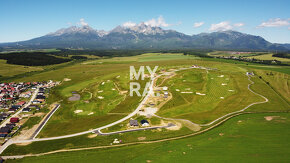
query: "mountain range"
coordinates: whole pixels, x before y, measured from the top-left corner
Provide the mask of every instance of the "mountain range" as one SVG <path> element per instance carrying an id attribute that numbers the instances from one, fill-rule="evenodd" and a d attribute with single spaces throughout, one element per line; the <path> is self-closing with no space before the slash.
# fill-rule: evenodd
<path id="1" fill-rule="evenodd" d="M 142 23 L 132 26 L 118 26 L 110 31 L 96 30 L 87 25 L 78 27 L 79 26 L 73 26 L 61 29 L 43 36 L 36 38 L 30 40 L 10 43 L 1 43 L 0 48 L 4 49 L 19 48 L 23 49 L 24 48 L 68 48 L 97 49 L 195 49 L 212 49 L 235 50 L 273 50 L 286 51 L 290 50 L 290 44 L 282 44 L 270 43 L 261 37 L 230 30 L 226 31 L 221 31 L 209 33 L 202 33 L 195 35 L 188 35 L 172 30 L 166 30 L 159 27 L 154 27 Z"/>

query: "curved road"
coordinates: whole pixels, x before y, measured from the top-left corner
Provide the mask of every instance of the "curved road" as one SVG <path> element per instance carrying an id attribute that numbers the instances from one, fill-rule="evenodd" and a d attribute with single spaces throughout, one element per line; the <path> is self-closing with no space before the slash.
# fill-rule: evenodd
<path id="1" fill-rule="evenodd" d="M 169 118 L 161 117 L 157 115 L 153 115 L 159 118 L 170 120 L 180 120 L 189 122 L 194 125 L 205 126 L 209 126 L 224 118 L 234 114 L 242 112 L 249 108 L 249 107 L 254 105 L 259 104 L 265 103 L 269 101 L 267 98 L 262 95 L 255 92 L 249 87 L 255 83 L 252 81 L 250 76 L 248 75 L 247 74 L 248 78 L 248 80 L 252 83 L 248 84 L 248 90 L 257 95 L 263 98 L 265 100 L 260 102 L 255 102 L 250 104 L 241 110 L 240 110 L 233 112 L 227 114 L 220 117 L 209 123 L 205 124 L 197 124 L 192 122 L 192 121 L 185 119 L 179 119 Z"/>
<path id="2" fill-rule="evenodd" d="M 154 85 L 154 80 L 159 77 L 163 75 L 164 74 L 161 74 L 151 79 L 150 88 L 149 86 L 149 91 L 145 97 L 136 109 L 131 113 L 125 117 L 119 120 L 112 123 L 95 129 L 68 135 L 59 136 L 55 137 L 43 138 L 38 138 L 26 140 L 17 140 L 15 141 L 11 139 L 9 140 L 4 144 L 0 147 L 0 154 L 9 146 L 12 144 L 21 143 L 26 143 L 38 141 L 43 141 L 60 139 L 73 137 L 82 135 L 90 133 L 97 131 L 100 133 L 102 133 L 100 130 L 113 126 L 126 120 L 132 117 L 138 113 L 138 112 L 146 102 L 150 95 L 154 93 L 153 89 Z M 248 76 L 248 79 L 251 83 L 248 85 L 248 89 L 255 94 L 265 99 L 265 101 L 260 102 L 256 102 L 249 105 L 241 110 L 227 114 L 218 118 L 215 120 L 207 124 L 200 124 L 200 126 L 208 126 L 228 116 L 235 115 L 233 114 L 239 113 L 244 111 L 251 106 L 257 104 L 265 103 L 269 100 L 265 97 L 257 93 L 250 89 L 250 86 L 255 83 L 254 82 L 250 80 L 250 76 Z M 196 125 L 196 124 L 192 122 L 188 120 L 185 121 L 187 121 L 191 122 L 191 123 Z M 185 68 L 182 70 L 187 69 L 192 69 L 190 68 Z M 180 120 L 184 120 L 186 119 L 177 119 Z M 176 70 L 174 71 L 178 71 L 180 70 Z M 164 117 L 159 117 L 162 118 Z"/>
<path id="3" fill-rule="evenodd" d="M 119 120 L 107 125 L 97 128 L 93 130 L 90 130 L 73 134 L 60 136 L 55 137 L 43 138 L 39 138 L 24 140 L 16 140 L 10 139 L 4 144 L 0 147 L 0 154 L 2 154 L 5 149 L 12 144 L 22 143 L 26 143 L 39 141 L 43 141 L 60 139 L 73 137 L 82 135 L 94 132 L 95 131 L 99 131 L 97 132 L 101 133 L 100 130 L 113 126 L 122 122 L 132 117 L 138 113 L 138 112 L 142 107 L 145 103 L 149 97 L 151 95 L 155 92 L 153 90 L 154 84 L 154 80 L 162 75 L 162 74 L 151 79 L 150 84 L 149 90 L 146 96 L 145 97 L 136 109 L 131 113 L 125 117 Z"/>

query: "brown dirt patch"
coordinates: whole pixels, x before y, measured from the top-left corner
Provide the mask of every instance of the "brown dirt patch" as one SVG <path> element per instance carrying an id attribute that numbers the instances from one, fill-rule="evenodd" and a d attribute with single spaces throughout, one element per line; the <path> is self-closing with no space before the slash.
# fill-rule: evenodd
<path id="1" fill-rule="evenodd" d="M 88 135 L 88 138 L 92 138 L 97 137 L 97 134 L 92 134 Z"/>
<path id="2" fill-rule="evenodd" d="M 64 78 L 63 81 L 70 81 L 72 80 L 68 78 Z"/>
<path id="3" fill-rule="evenodd" d="M 32 116 L 30 117 L 40 117 L 46 114 L 42 112 L 37 112 L 39 113 L 36 113 Z"/>
<path id="4" fill-rule="evenodd" d="M 279 118 L 281 116 L 265 116 L 265 118 L 264 116 L 265 120 L 270 121 L 274 119 L 275 118 Z"/>
<path id="5" fill-rule="evenodd" d="M 25 143 L 18 143 L 15 145 L 20 146 L 25 146 L 31 144 L 33 142 L 27 142 Z"/>

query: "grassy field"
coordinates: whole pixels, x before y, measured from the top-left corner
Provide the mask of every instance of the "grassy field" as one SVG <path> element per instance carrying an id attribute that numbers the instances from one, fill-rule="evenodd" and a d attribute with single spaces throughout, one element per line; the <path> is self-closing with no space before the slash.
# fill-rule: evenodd
<path id="1" fill-rule="evenodd" d="M 262 54 L 264 55 L 250 56 L 246 58 L 253 58 L 261 60 L 277 60 L 282 62 L 286 62 L 289 63 L 290 61 L 290 59 L 286 58 L 275 57 L 271 56 L 274 54 Z"/>
<path id="2" fill-rule="evenodd" d="M 198 57 L 188 55 L 184 55 L 181 53 L 146 53 L 144 54 L 135 56 L 127 57 L 116 57 L 109 59 L 102 59 L 95 61 L 89 61 L 86 63 L 84 64 L 92 64 L 109 63 L 120 63 L 141 62 L 160 61 L 172 60 L 189 59 L 201 59 Z"/>
<path id="3" fill-rule="evenodd" d="M 163 85 L 168 87 L 174 98 L 164 105 L 156 114 L 167 117 L 188 119 L 198 123 L 207 123 L 227 113 L 240 110 L 251 103 L 264 100 L 247 89 L 249 82 L 245 73 L 252 70 L 256 75 L 251 79 L 256 83 L 250 88 L 270 99 L 268 103 L 256 105 L 249 108 L 250 111 L 272 111 L 289 110 L 289 66 L 270 66 L 237 61 L 208 58 L 202 58 L 177 54 L 146 53 L 142 55 L 127 57 L 120 57 L 105 59 L 90 60 L 82 62 L 72 62 L 63 64 L 40 67 L 32 67 L 44 69 L 30 74 L 24 74 L 20 68 L 15 70 L 14 74 L 21 74 L 8 80 L 17 82 L 24 81 L 42 81 L 49 80 L 62 81 L 61 85 L 51 90 L 47 103 L 51 104 L 56 102 L 62 105 L 54 114 L 40 133 L 38 137 L 47 137 L 65 135 L 84 131 L 102 126 L 122 118 L 136 108 L 142 98 L 135 96 L 129 97 L 129 66 L 152 66 L 159 66 L 158 72 L 163 69 L 168 70 L 173 68 L 188 67 L 193 64 L 218 69 L 209 71 L 197 69 L 186 70 L 178 72 L 174 77 L 165 81 Z M 142 161 L 148 156 L 149 160 L 164 162 L 174 158 L 178 161 L 185 161 L 191 159 L 195 156 L 197 160 L 210 161 L 216 159 L 222 160 L 222 154 L 216 154 L 218 149 L 233 148 L 232 155 L 227 157 L 229 161 L 240 152 L 248 154 L 245 146 L 238 147 L 244 142 L 249 141 L 248 145 L 252 143 L 266 143 L 270 139 L 281 138 L 281 142 L 275 141 L 268 143 L 269 148 L 277 143 L 284 148 L 283 143 L 284 137 L 280 135 L 272 135 L 268 130 L 282 131 L 278 130 L 289 124 L 289 114 L 276 114 L 280 116 L 287 116 L 287 123 L 272 123 L 269 128 L 260 127 L 256 125 L 265 125 L 263 119 L 264 114 L 244 115 L 228 122 L 216 129 L 196 137 L 154 145 L 140 145 L 121 148 L 78 152 L 79 156 L 71 156 L 74 152 L 24 159 L 24 161 L 36 161 L 42 157 L 54 161 L 60 157 L 69 162 L 71 158 L 89 160 L 100 159 L 110 153 L 109 163 L 115 157 L 126 155 L 119 162 L 131 160 L 135 162 Z M 179 136 L 194 132 L 183 126 L 182 130 L 172 131 L 167 130 L 157 131 L 142 131 L 117 135 L 92 137 L 92 134 L 85 135 L 72 138 L 33 143 L 26 146 L 13 145 L 4 152 L 8 155 L 46 152 L 54 150 L 62 149 L 108 145 L 116 138 L 122 139 L 124 143 L 139 141 L 137 137 L 146 137 L 146 141 Z M 267 148 L 267 151 L 258 151 L 259 160 L 263 161 L 265 155 L 273 151 Z M 74 94 L 79 94 L 81 99 L 74 101 L 67 100 Z M 174 152 L 174 146 L 167 146 L 170 151 L 162 147 L 170 144 L 175 145 L 179 152 L 171 156 Z M 194 142 L 192 148 L 197 150 L 187 149 L 186 140 Z M 233 137 L 227 135 L 219 136 L 219 132 L 235 133 Z M 170 155 L 159 158 L 152 151 Z M 255 133 L 261 137 L 260 142 L 253 142 Z M 101 157 L 83 157 L 91 152 Z M 28 123 L 28 127 L 40 119 L 34 118 Z M 241 123 L 244 125 L 236 125 L 236 121 L 240 119 L 248 123 Z M 130 150 L 139 151 L 135 154 L 128 154 Z M 150 151 L 147 156 L 141 153 L 148 150 Z M 116 126 L 107 131 L 119 130 Z M 234 137 L 237 135 L 241 135 L 244 131 L 246 136 Z M 194 94 L 197 92 L 204 93 L 204 96 Z M 151 119 L 157 124 L 161 120 Z M 230 143 L 230 146 L 223 146 L 223 143 Z M 257 132 L 251 131 L 258 127 Z M 144 86 L 146 81 L 140 81 Z M 160 85 L 162 79 L 157 81 Z M 185 145 L 179 147 L 178 143 Z M 192 93 L 180 93 L 182 92 L 194 92 Z M 230 150 L 222 150 L 226 153 Z M 214 134 L 216 137 L 210 136 Z M 206 158 L 210 153 L 210 157 Z"/>
<path id="4" fill-rule="evenodd" d="M 36 67 L 28 66 L 16 65 L 8 64 L 7 65 L 6 60 L 4 60 L 0 59 L 0 76 L 6 77 L 7 76 L 12 76 L 23 73 L 28 72 L 35 71 L 39 71 L 44 69 L 41 67 Z"/>
<path id="5" fill-rule="evenodd" d="M 224 66 L 217 71 L 209 71 L 197 69 L 193 69 L 178 73 L 178 75 L 166 81 L 163 85 L 168 87 L 169 85 L 170 91 L 173 95 L 173 99 L 163 106 L 158 113 L 158 115 L 165 117 L 188 119 L 196 123 L 207 123 L 227 113 L 243 109 L 245 107 L 251 103 L 263 100 L 262 99 L 248 90 L 247 86 L 250 82 L 245 74 L 245 70 L 236 68 L 233 72 L 233 67 Z M 201 96 L 195 93 L 201 93 Z"/>
<path id="6" fill-rule="evenodd" d="M 213 56 L 217 56 L 221 57 L 222 56 L 227 57 L 229 56 L 242 57 L 254 56 L 264 54 L 264 52 L 258 52 L 246 53 L 232 54 L 231 52 L 221 51 L 216 51 L 208 53 L 208 55 Z"/>
<path id="7" fill-rule="evenodd" d="M 140 98 L 127 96 L 122 102 L 124 95 L 117 94 L 116 90 L 112 92 L 112 88 L 116 89 L 113 83 L 119 86 L 121 90 L 128 91 L 129 85 L 129 65 L 138 66 L 145 65 L 154 66 L 158 65 L 159 69 L 168 69 L 178 67 L 187 67 L 193 64 L 220 69 L 216 72 L 210 70 L 208 74 L 203 70 L 196 70 L 183 75 L 185 79 L 175 80 L 167 82 L 175 83 L 170 90 L 176 98 L 168 103 L 161 109 L 160 114 L 165 116 L 183 118 L 192 120 L 196 122 L 205 123 L 227 113 L 240 109 L 250 103 L 259 100 L 256 96 L 248 92 L 247 87 L 248 82 L 246 76 L 244 75 L 248 68 L 243 64 L 222 63 L 205 59 L 198 58 L 191 56 L 185 56 L 181 54 L 172 54 L 149 53 L 131 57 L 118 57 L 109 59 L 95 60 L 91 60 L 66 66 L 21 78 L 16 79 L 13 81 L 27 81 L 52 80 L 63 81 L 61 85 L 54 89 L 48 100 L 49 103 L 57 102 L 61 104 L 61 108 L 57 111 L 44 128 L 39 136 L 46 137 L 69 134 L 95 128 L 114 121 L 125 115 L 109 114 L 106 113 L 128 113 L 134 109 L 138 105 Z M 193 94 L 182 94 L 174 90 L 179 89 L 185 89 L 189 88 L 193 91 L 207 92 L 207 96 L 200 96 Z M 72 96 L 72 92 L 77 92 L 82 98 L 78 101 L 68 101 L 68 97 Z M 100 84 L 109 80 L 112 82 L 104 85 L 108 87 L 100 93 Z M 75 110 L 83 110 L 76 115 Z M 98 96 L 106 97 L 99 100 Z M 216 77 L 224 74 L 223 78 Z M 222 87 L 221 83 L 227 83 Z M 235 92 L 229 92 L 232 88 Z M 246 97 L 253 96 L 253 98 L 244 98 Z M 65 78 L 71 81 L 64 81 Z M 224 96 L 224 100 L 219 98 Z M 184 83 L 183 80 L 189 80 Z M 187 102 L 183 102 L 184 98 Z M 113 104 L 110 106 L 106 104 Z"/>
<path id="8" fill-rule="evenodd" d="M 289 84 L 290 82 L 289 75 L 282 73 L 270 71 L 256 70 L 255 69 L 255 73 L 259 76 L 261 76 L 264 81 L 269 83 L 270 87 L 271 87 L 279 94 L 284 98 L 286 99 L 286 101 L 290 102 L 290 91 Z"/>
<path id="9" fill-rule="evenodd" d="M 231 119 L 220 126 L 200 135 L 172 141 L 149 144 L 143 144 L 114 148 L 100 149 L 71 152 L 65 152 L 35 157 L 29 157 L 18 160 L 10 160 L 6 162 L 93 162 L 164 162 L 190 162 L 194 161 L 203 162 L 236 162 L 238 158 L 238 162 L 290 162 L 289 153 L 290 155 L 288 136 L 290 133 L 289 127 L 290 123 L 290 113 L 260 113 L 258 114 L 248 114 L 239 116 Z M 16 150 L 23 153 L 26 149 L 22 147 L 23 150 Z M 47 147 L 54 146 L 54 142 Z M 34 148 L 29 148 L 33 151 L 34 151 Z M 43 150 L 45 148 L 39 148 Z"/>

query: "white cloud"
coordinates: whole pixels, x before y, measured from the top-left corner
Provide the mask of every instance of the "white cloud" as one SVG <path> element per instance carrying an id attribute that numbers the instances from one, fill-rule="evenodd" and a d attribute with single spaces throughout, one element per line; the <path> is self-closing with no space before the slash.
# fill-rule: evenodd
<path id="1" fill-rule="evenodd" d="M 130 28 L 131 27 L 135 27 L 133 26 L 139 25 L 143 23 L 148 26 L 155 27 L 163 27 L 176 26 L 182 24 L 182 22 L 179 22 L 175 24 L 170 24 L 166 23 L 165 18 L 164 20 L 163 16 L 159 16 L 158 18 L 153 18 L 149 20 L 138 24 L 134 22 L 130 21 L 123 23 L 122 26 Z"/>
<path id="2" fill-rule="evenodd" d="M 230 26 L 230 22 L 226 21 L 222 21 L 224 22 L 221 22 L 217 24 L 211 24 L 211 26 L 209 30 L 212 31 L 220 31 L 231 30 L 233 28 L 231 24 Z"/>
<path id="3" fill-rule="evenodd" d="M 132 27 L 136 25 L 136 23 L 129 21 L 124 23 L 123 22 L 122 26 L 127 27 Z"/>
<path id="4" fill-rule="evenodd" d="M 89 23 L 85 22 L 84 18 L 81 18 L 79 22 L 78 23 L 79 25 L 84 26 L 88 26 L 88 24 Z"/>
<path id="5" fill-rule="evenodd" d="M 288 30 L 290 30 L 290 27 L 288 27 Z"/>
<path id="6" fill-rule="evenodd" d="M 146 25 L 154 27 L 167 27 L 171 25 L 167 23 L 166 23 L 163 17 L 164 16 L 159 16 L 158 19 L 152 18 L 152 19 L 145 22 L 143 23 Z"/>
<path id="7" fill-rule="evenodd" d="M 265 22 L 262 22 L 258 27 L 262 28 L 265 27 L 277 27 L 286 26 L 290 25 L 290 17 L 289 19 L 285 19 L 275 18 L 276 19 L 271 19 Z"/>
<path id="8" fill-rule="evenodd" d="M 203 22 L 197 22 L 193 24 L 195 25 L 194 26 L 195 28 L 200 27 L 205 23 Z"/>
<path id="9" fill-rule="evenodd" d="M 233 25 L 236 27 L 240 27 L 244 26 L 244 23 L 237 23 Z"/>

